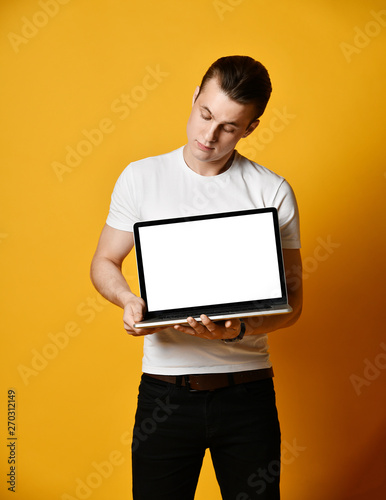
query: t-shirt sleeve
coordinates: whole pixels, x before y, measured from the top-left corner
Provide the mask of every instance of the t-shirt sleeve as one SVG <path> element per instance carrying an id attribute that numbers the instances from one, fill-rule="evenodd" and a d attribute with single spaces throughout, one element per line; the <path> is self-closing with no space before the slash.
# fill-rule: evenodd
<path id="1" fill-rule="evenodd" d="M 115 185 L 111 198 L 109 213 L 106 222 L 110 226 L 116 229 L 133 232 L 133 224 L 139 220 L 136 199 L 134 189 L 134 185 L 132 177 L 133 172 L 129 164 L 119 177 Z"/>
<path id="2" fill-rule="evenodd" d="M 279 223 L 282 243 L 282 247 L 288 249 L 298 249 L 301 247 L 300 234 L 299 211 L 295 195 L 291 187 L 287 181 L 283 180 L 277 191 L 272 204 L 277 208 L 278 212 Z"/>

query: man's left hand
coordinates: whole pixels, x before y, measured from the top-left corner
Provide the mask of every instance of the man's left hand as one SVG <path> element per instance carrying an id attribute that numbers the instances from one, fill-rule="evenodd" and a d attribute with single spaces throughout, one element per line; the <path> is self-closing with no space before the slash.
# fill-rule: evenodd
<path id="1" fill-rule="evenodd" d="M 237 318 L 229 319 L 224 321 L 216 322 L 211 321 L 206 315 L 200 315 L 201 321 L 200 323 L 193 318 L 188 316 L 187 321 L 189 326 L 183 325 L 175 325 L 174 329 L 190 335 L 211 340 L 222 339 L 231 339 L 236 337 L 239 335 L 241 327 L 241 321 Z"/>

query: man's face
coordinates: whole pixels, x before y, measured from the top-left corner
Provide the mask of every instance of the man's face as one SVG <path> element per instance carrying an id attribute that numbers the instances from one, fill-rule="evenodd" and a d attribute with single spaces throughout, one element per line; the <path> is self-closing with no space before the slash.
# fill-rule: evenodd
<path id="1" fill-rule="evenodd" d="M 201 93 L 197 96 L 199 88 L 196 89 L 193 100 L 192 110 L 187 125 L 187 133 L 188 141 L 186 151 L 186 159 L 190 167 L 199 171 L 211 165 L 219 167 L 224 165 L 231 156 L 236 145 L 240 139 L 247 136 L 255 129 L 259 122 L 258 120 L 253 121 L 256 114 L 256 110 L 254 104 L 241 104 L 227 97 L 219 86 L 216 79 L 211 79 L 206 85 Z"/>

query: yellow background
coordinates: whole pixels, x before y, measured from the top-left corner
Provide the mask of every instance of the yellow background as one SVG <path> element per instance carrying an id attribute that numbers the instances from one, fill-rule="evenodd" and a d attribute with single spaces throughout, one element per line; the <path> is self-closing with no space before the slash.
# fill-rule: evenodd
<path id="1" fill-rule="evenodd" d="M 100 500 L 131 498 L 130 446 L 127 437 L 132 427 L 141 367 L 142 340 L 125 335 L 119 309 L 99 299 L 89 280 L 89 264 L 108 211 L 111 192 L 118 175 L 130 161 L 176 149 L 185 142 L 185 128 L 195 87 L 212 61 L 223 55 L 248 54 L 262 61 L 269 69 L 275 91 L 259 128 L 238 149 L 288 179 L 296 192 L 301 212 L 305 299 L 302 318 L 294 327 L 269 335 L 283 438 L 282 496 L 284 500 L 376 500 L 385 498 L 385 418 L 386 342 L 384 333 L 385 159 L 385 73 L 386 5 L 380 1 L 284 0 L 276 3 L 259 0 L 170 0 L 160 1 L 88 0 L 0 1 L 1 30 L 1 182 L 0 263 L 1 286 L 0 497 L 26 500 L 90 498 Z M 7 492 L 7 390 L 14 387 L 17 394 L 17 494 Z M 211 463 L 206 457 L 196 496 L 197 500 L 220 499 Z M 58 176 L 58 164 L 64 166 L 71 147 L 84 153 Z M 124 268 L 131 285 L 137 289 L 134 259 L 130 256 Z M 128 95 L 132 104 L 122 108 L 122 95 Z M 93 129 L 94 146 L 84 142 Z M 382 14 L 376 21 L 371 11 Z"/>

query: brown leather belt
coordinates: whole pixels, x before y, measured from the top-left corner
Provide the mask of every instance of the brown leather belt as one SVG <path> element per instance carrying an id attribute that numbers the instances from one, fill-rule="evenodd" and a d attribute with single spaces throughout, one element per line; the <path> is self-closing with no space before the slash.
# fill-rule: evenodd
<path id="1" fill-rule="evenodd" d="M 228 373 L 219 373 L 173 376 L 144 373 L 144 375 L 169 383 L 179 386 L 187 387 L 193 391 L 210 391 L 235 385 L 245 383 L 271 378 L 274 376 L 272 367 L 269 368 L 247 371 Z"/>

